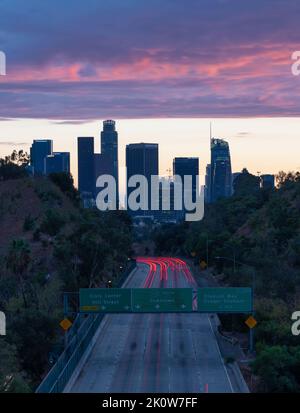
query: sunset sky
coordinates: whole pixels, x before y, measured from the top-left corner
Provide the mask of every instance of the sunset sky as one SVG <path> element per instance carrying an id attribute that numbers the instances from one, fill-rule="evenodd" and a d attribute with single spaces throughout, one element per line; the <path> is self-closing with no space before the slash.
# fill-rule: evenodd
<path id="1" fill-rule="evenodd" d="M 165 176 L 174 156 L 199 156 L 202 175 L 209 158 L 209 122 L 213 121 L 213 135 L 229 140 L 234 171 L 246 166 L 253 172 L 276 172 L 281 169 L 290 170 L 300 169 L 300 97 L 300 76 L 292 76 L 291 69 L 293 52 L 300 49 L 300 0 L 146 0 L 69 0 L 48 2 L 37 0 L 0 0 L 0 48 L 7 56 L 7 76 L 0 76 L 0 156 L 20 147 L 28 148 L 32 139 L 53 138 L 56 150 L 70 150 L 72 154 L 72 171 L 76 176 L 76 137 L 80 135 L 95 136 L 99 146 L 99 136 L 102 120 L 108 118 L 116 119 L 120 138 L 120 163 L 123 167 L 125 143 L 147 141 L 160 143 L 160 173 Z"/>

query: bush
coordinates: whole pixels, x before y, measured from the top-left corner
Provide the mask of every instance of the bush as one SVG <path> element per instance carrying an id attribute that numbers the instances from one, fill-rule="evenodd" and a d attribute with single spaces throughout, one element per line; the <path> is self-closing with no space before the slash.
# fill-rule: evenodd
<path id="1" fill-rule="evenodd" d="M 56 191 L 47 189 L 47 190 L 39 188 L 38 189 L 37 187 L 36 192 L 41 201 L 46 202 L 50 202 L 50 203 L 54 201 L 58 203 L 60 203 L 62 202 L 62 198 Z"/>
<path id="2" fill-rule="evenodd" d="M 271 346 L 267 347 L 263 347 L 253 363 L 253 367 L 254 373 L 259 375 L 262 380 L 261 389 L 266 392 L 276 393 L 289 392 L 299 392 L 300 390 L 299 374 L 300 370 L 300 354 L 299 349 L 285 346 Z"/>
<path id="3" fill-rule="evenodd" d="M 44 372 L 45 365 L 47 365 L 49 352 L 51 349 L 53 344 L 57 322 L 51 316 L 47 316 L 35 310 L 28 310 L 22 312 L 11 321 L 11 332 L 8 337 L 8 341 L 12 341 L 16 346 L 21 366 L 31 377 L 34 381 L 39 382 Z"/>
<path id="4" fill-rule="evenodd" d="M 40 241 L 40 234 L 41 232 L 39 228 L 36 228 L 33 234 L 33 241 L 37 242 Z"/>
<path id="5" fill-rule="evenodd" d="M 72 176 L 70 173 L 66 173 L 62 172 L 63 173 L 53 173 L 49 175 L 49 177 L 55 185 L 57 185 L 63 193 L 67 195 L 75 204 L 79 205 L 79 201 L 80 199 L 78 191 L 75 189 L 74 185 L 74 181 Z"/>
<path id="6" fill-rule="evenodd" d="M 23 226 L 23 230 L 24 232 L 33 230 L 34 228 L 34 226 L 35 220 L 29 215 L 25 218 Z"/>
<path id="7" fill-rule="evenodd" d="M 50 210 L 46 211 L 45 216 L 40 228 L 41 232 L 45 233 L 51 236 L 56 236 L 65 224 L 66 223 L 66 219 L 57 211 L 53 210 Z"/>

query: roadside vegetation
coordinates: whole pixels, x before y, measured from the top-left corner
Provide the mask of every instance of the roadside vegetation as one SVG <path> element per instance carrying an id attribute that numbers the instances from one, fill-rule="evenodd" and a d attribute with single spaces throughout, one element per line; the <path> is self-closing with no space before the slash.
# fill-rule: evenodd
<path id="1" fill-rule="evenodd" d="M 202 261 L 208 262 L 214 278 L 223 286 L 254 286 L 255 296 L 255 317 L 258 322 L 255 332 L 257 357 L 252 366 L 252 371 L 258 378 L 257 391 L 268 392 L 300 392 L 300 345 L 299 336 L 293 336 L 291 332 L 291 314 L 300 309 L 300 173 L 288 173 L 280 172 L 277 177 L 277 188 L 273 190 L 257 190 L 257 177 L 245 172 L 236 181 L 234 197 L 220 200 L 215 204 L 206 207 L 204 220 L 194 223 L 184 223 L 180 225 L 163 226 L 155 230 L 152 236 L 159 254 L 170 254 L 183 255 L 194 259 L 197 265 Z M 233 326 L 236 331 L 245 332 L 244 317 L 238 316 L 221 316 L 224 328 Z"/>
<path id="2" fill-rule="evenodd" d="M 63 349 L 63 333 L 59 325 L 63 317 L 62 295 L 64 291 L 77 292 L 80 287 L 94 287 L 106 285 L 107 280 L 117 281 L 131 254 L 132 235 L 130 218 L 125 211 L 119 211 L 102 213 L 97 210 L 86 210 L 81 208 L 78 193 L 73 184 L 72 175 L 55 174 L 48 177 L 34 178 L 27 176 L 28 155 L 21 152 L 0 160 L 0 310 L 6 314 L 7 324 L 7 336 L 0 336 L 0 392 L 33 392 Z"/>

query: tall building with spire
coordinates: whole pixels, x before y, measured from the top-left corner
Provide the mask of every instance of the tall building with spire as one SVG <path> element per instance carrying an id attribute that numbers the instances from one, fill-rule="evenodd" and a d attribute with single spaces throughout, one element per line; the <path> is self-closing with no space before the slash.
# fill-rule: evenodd
<path id="1" fill-rule="evenodd" d="M 222 139 L 215 138 L 211 138 L 210 142 L 211 146 L 211 152 L 210 175 L 210 202 L 213 203 L 217 201 L 218 199 L 231 196 L 232 194 L 232 179 L 231 160 L 229 146 L 228 142 Z"/>
<path id="2" fill-rule="evenodd" d="M 119 183 L 118 160 L 118 133 L 116 130 L 116 122 L 113 120 L 105 120 L 103 123 L 103 129 L 101 132 L 101 160 L 99 157 L 99 162 L 103 163 L 101 170 L 107 174 L 111 175 L 115 178 L 116 184 L 116 192 L 117 196 L 116 203 L 117 207 L 119 204 Z"/>

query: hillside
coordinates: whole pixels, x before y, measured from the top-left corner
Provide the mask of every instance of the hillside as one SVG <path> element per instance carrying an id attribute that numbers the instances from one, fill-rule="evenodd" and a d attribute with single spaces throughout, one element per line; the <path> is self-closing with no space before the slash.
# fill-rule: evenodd
<path id="1" fill-rule="evenodd" d="M 60 230 L 55 225 L 51 228 L 51 217 L 58 216 L 62 226 L 67 222 L 70 227 L 70 218 L 78 216 L 78 211 L 68 197 L 66 197 L 56 185 L 48 179 L 44 178 L 33 179 L 27 178 L 17 180 L 9 180 L 0 183 L 0 223 L 1 227 L 0 240 L 0 255 L 4 255 L 7 251 L 12 240 L 21 236 L 30 245 L 36 257 L 46 258 L 49 254 L 48 248 L 46 248 L 47 240 L 51 243 L 51 236 Z M 44 232 L 40 230 L 44 228 Z"/>
<path id="2" fill-rule="evenodd" d="M 85 210 L 81 208 L 71 178 L 67 176 L 55 176 L 51 178 L 23 178 L 0 181 L 0 310 L 5 312 L 7 320 L 7 337 L 1 337 L 0 359 L 6 361 L 0 365 L 0 392 L 33 391 L 51 365 L 50 360 L 58 356 L 63 347 L 63 336 L 59 323 L 63 316 L 62 295 L 63 291 L 77 291 L 81 287 L 104 286 L 109 278 L 114 282 L 120 275 L 120 268 L 125 268 L 131 253 L 131 221 L 125 212 L 119 211 L 102 213 L 97 210 Z"/>

